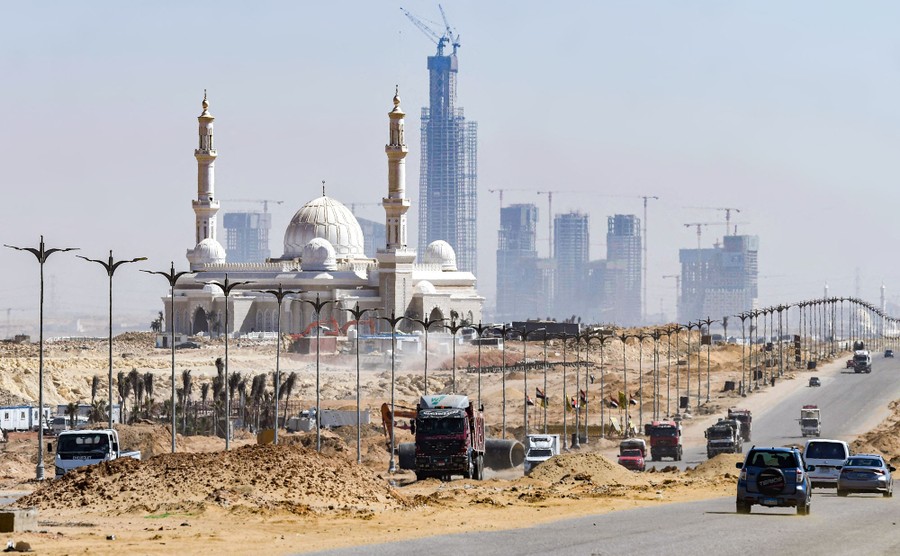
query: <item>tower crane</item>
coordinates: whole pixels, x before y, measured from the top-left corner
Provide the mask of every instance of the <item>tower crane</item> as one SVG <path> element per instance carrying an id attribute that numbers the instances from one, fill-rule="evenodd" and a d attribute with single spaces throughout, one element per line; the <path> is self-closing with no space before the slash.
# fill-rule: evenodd
<path id="1" fill-rule="evenodd" d="M 380 207 L 384 205 L 381 203 L 370 203 L 349 203 L 350 210 L 355 216 L 356 212 L 356 207 L 364 207 L 366 206 L 373 207 L 377 206 Z"/>
<path id="2" fill-rule="evenodd" d="M 737 213 L 741 213 L 741 209 L 737 208 L 729 207 L 686 207 L 684 208 L 707 210 L 711 210 L 724 211 L 726 218 L 726 235 L 730 235 L 728 234 L 731 233 L 731 215 L 732 211 Z M 736 235 L 736 230 L 733 234 Z"/>
<path id="3" fill-rule="evenodd" d="M 697 241 L 697 250 L 701 249 L 701 236 L 702 232 L 701 228 L 705 226 L 717 226 L 726 225 L 726 235 L 728 235 L 728 230 L 727 226 L 730 226 L 730 223 L 724 224 L 721 222 L 701 222 L 699 223 L 684 223 L 685 228 L 696 227 Z M 747 224 L 747 222 L 735 222 L 735 225 L 742 224 Z"/>
<path id="4" fill-rule="evenodd" d="M 442 8 L 441 11 L 447 29 L 444 34 L 439 34 L 430 27 L 423 21 L 402 7 L 400 9 L 409 20 L 428 37 L 431 41 L 435 43 L 437 47 L 437 56 L 443 56 L 444 45 L 450 43 L 452 37 L 450 27 L 447 21 Z M 459 45 L 457 36 L 453 43 L 454 53 Z"/>
<path id="5" fill-rule="evenodd" d="M 279 200 L 261 199 L 222 199 L 222 201 L 229 202 L 254 203 L 259 203 L 263 205 L 263 212 L 266 213 L 268 212 L 268 204 L 271 203 L 278 205 L 283 204 L 284 201 Z"/>
<path id="6" fill-rule="evenodd" d="M 504 191 L 526 191 L 533 192 L 533 190 L 520 188 L 495 188 L 487 190 L 491 193 L 499 193 L 500 208 L 503 208 L 503 195 Z"/>
<path id="7" fill-rule="evenodd" d="M 438 4 L 439 9 L 445 26 L 446 32 L 446 37 L 449 38 L 453 48 L 454 55 L 460 45 L 460 38 L 459 34 L 454 35 L 453 30 L 448 21 L 442 5 Z"/>

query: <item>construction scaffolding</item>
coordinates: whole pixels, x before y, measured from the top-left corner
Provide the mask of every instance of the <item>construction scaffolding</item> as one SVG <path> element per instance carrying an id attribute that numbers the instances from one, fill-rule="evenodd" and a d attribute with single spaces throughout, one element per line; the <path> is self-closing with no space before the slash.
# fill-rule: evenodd
<path id="1" fill-rule="evenodd" d="M 455 249 L 459 270 L 477 273 L 477 123 L 466 121 L 463 109 L 456 107 L 456 87 L 458 63 L 455 51 L 446 57 L 439 49 L 438 55 L 427 57 L 430 77 L 430 107 L 422 109 L 421 126 L 421 148 L 418 251 L 420 258 L 430 242 L 444 239 Z"/>
<path id="2" fill-rule="evenodd" d="M 642 246 L 641 221 L 634 215 L 617 214 L 608 218 L 607 245 L 608 279 L 610 283 L 609 290 L 612 296 L 608 301 L 609 317 L 615 322 L 630 325 L 641 323 Z"/>

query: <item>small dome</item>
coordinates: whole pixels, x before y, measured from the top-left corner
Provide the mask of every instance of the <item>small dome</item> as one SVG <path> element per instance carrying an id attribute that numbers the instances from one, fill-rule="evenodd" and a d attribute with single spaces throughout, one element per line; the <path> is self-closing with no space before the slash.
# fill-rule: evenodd
<path id="1" fill-rule="evenodd" d="M 421 280 L 416 286 L 416 293 L 423 294 L 435 294 L 436 290 L 435 286 L 430 282 L 426 280 Z"/>
<path id="2" fill-rule="evenodd" d="M 206 238 L 199 243 L 194 249 L 192 255 L 191 262 L 195 264 L 220 264 L 225 262 L 226 258 L 226 252 L 223 246 L 217 240 L 210 238 Z"/>
<path id="3" fill-rule="evenodd" d="M 322 238 L 329 242 L 337 258 L 364 258 L 364 239 L 362 229 L 352 212 L 340 202 L 326 196 L 322 196 L 309 202 L 296 212 L 285 232 L 284 241 L 284 258 L 303 257 L 303 252 L 307 244 L 314 238 Z"/>
<path id="4" fill-rule="evenodd" d="M 335 249 L 329 241 L 320 237 L 316 237 L 309 241 L 304 247 L 302 253 L 301 268 L 305 271 L 319 271 L 336 270 L 337 266 Z"/>
<path id="5" fill-rule="evenodd" d="M 426 264 L 440 264 L 442 271 L 457 271 L 456 257 L 455 252 L 450 244 L 443 240 L 438 240 L 429 244 L 425 251 L 423 258 Z"/>

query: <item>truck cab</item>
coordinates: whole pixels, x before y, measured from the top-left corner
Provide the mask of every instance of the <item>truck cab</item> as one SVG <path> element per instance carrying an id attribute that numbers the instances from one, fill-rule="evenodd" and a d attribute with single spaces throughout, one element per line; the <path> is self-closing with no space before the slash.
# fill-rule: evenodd
<path id="1" fill-rule="evenodd" d="M 740 426 L 736 420 L 730 419 L 719 419 L 719 421 L 708 428 L 703 434 L 707 439 L 707 457 L 711 459 L 716 455 L 723 453 L 741 453 L 743 448 L 742 443 L 742 438 L 740 434 Z"/>
<path id="2" fill-rule="evenodd" d="M 820 416 L 820 410 L 817 405 L 804 405 L 801 409 L 801 415 L 799 420 L 801 431 L 803 437 L 812 436 L 818 437 L 821 433 L 820 428 L 821 423 Z"/>
<path id="3" fill-rule="evenodd" d="M 748 443 L 751 439 L 752 419 L 752 414 L 750 410 L 745 409 L 729 408 L 728 413 L 728 418 L 736 420 L 740 425 L 740 433 L 743 441 Z"/>
<path id="4" fill-rule="evenodd" d="M 528 475 L 538 465 L 543 462 L 560 453 L 560 437 L 556 434 L 531 434 L 527 436 L 527 450 L 525 455 L 524 468 L 525 475 Z"/>
<path id="5" fill-rule="evenodd" d="M 55 461 L 55 476 L 58 478 L 75 468 L 126 457 L 141 460 L 140 451 L 125 451 L 120 449 L 118 433 L 113 429 L 99 429 L 97 430 L 73 430 L 60 432 L 57 438 Z"/>
<path id="6" fill-rule="evenodd" d="M 682 431 L 680 423 L 673 421 L 654 421 L 645 425 L 645 433 L 650 439 L 650 452 L 652 461 L 656 461 L 660 460 L 664 457 L 670 457 L 675 461 L 680 461 L 682 458 L 682 452 L 683 448 L 681 439 Z"/>
<path id="7" fill-rule="evenodd" d="M 481 411 L 472 404 L 466 395 L 440 395 L 422 396 L 417 408 L 415 420 L 415 471 L 418 480 L 430 477 L 437 477 L 448 481 L 452 475 L 461 475 L 465 478 L 481 480 L 483 476 L 485 444 L 484 423 Z"/>
<path id="8" fill-rule="evenodd" d="M 618 463 L 628 469 L 635 471 L 645 471 L 646 443 L 643 439 L 633 438 L 621 440 L 619 447 Z"/>
<path id="9" fill-rule="evenodd" d="M 871 373 L 872 369 L 872 362 L 870 354 L 867 350 L 857 350 L 854 354 L 854 369 L 855 373 Z"/>

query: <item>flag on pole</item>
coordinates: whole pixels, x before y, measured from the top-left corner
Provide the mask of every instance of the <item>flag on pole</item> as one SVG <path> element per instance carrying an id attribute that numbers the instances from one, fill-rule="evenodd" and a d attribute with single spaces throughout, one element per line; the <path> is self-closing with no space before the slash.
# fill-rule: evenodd
<path id="1" fill-rule="evenodd" d="M 567 411 L 571 411 L 574 408 L 572 404 L 572 400 L 570 398 L 566 398 L 565 402 L 566 408 Z"/>
<path id="2" fill-rule="evenodd" d="M 535 404 L 535 403 L 526 393 L 526 405 L 530 406 L 534 406 Z"/>
<path id="3" fill-rule="evenodd" d="M 536 387 L 536 398 L 543 407 L 547 407 L 547 398 L 545 394 L 541 389 Z"/>
<path id="4" fill-rule="evenodd" d="M 576 410 L 580 409 L 580 405 L 578 399 L 574 396 L 573 396 L 567 400 L 569 405 L 574 409 Z"/>
<path id="5" fill-rule="evenodd" d="M 580 403 L 586 406 L 587 404 L 587 395 L 584 389 L 579 391 L 580 395 Z"/>
<path id="6" fill-rule="evenodd" d="M 623 406 L 627 404 L 625 393 L 621 391 L 620 390 L 618 394 L 619 400 L 619 406 Z"/>
<path id="7" fill-rule="evenodd" d="M 610 397 L 608 401 L 608 405 L 609 407 L 614 409 L 619 407 L 619 403 L 612 397 Z"/>

